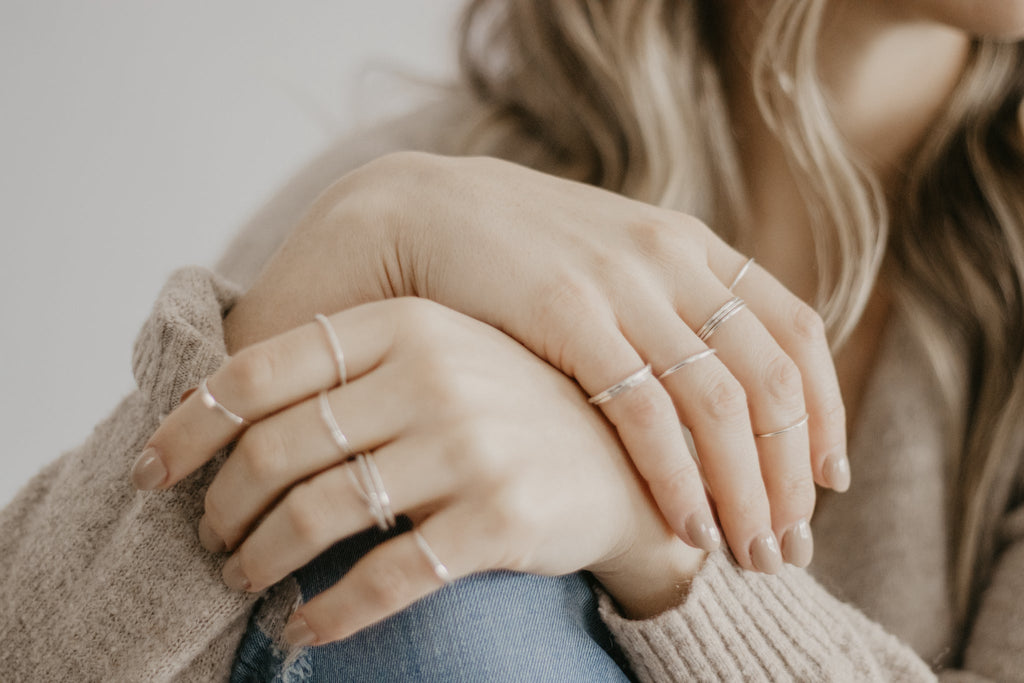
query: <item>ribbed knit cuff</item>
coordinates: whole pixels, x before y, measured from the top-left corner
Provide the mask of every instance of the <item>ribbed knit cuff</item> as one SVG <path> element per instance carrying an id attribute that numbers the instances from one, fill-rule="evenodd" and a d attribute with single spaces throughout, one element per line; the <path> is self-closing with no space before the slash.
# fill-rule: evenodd
<path id="1" fill-rule="evenodd" d="M 133 352 L 133 369 L 138 387 L 163 415 L 176 407 L 183 392 L 196 386 L 200 380 L 218 368 L 226 357 L 222 323 L 223 317 L 241 294 L 236 286 L 207 269 L 187 266 L 174 272 L 160 293 L 149 318 L 144 324 L 136 340 Z"/>
<path id="2" fill-rule="evenodd" d="M 893 680 L 892 673 L 898 670 L 901 680 L 934 680 L 930 670 L 907 648 L 851 607 L 830 596 L 806 572 L 787 566 L 778 576 L 768 576 L 742 570 L 734 564 L 726 553 L 712 553 L 693 581 L 684 604 L 652 618 L 636 621 L 621 617 L 609 595 L 600 595 L 600 613 L 640 679 L 646 681 L 760 681 Z"/>

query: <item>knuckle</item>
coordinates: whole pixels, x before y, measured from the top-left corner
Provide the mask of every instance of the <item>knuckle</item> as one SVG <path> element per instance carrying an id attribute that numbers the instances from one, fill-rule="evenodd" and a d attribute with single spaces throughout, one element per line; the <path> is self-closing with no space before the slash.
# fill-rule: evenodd
<path id="1" fill-rule="evenodd" d="M 309 492 L 310 484 L 305 483 L 296 486 L 285 499 L 282 506 L 288 528 L 291 530 L 293 537 L 303 544 L 314 545 L 320 541 L 324 534 L 324 517 L 319 506 L 311 503 Z"/>
<path id="2" fill-rule="evenodd" d="M 645 431 L 663 427 L 668 424 L 674 428 L 677 424 L 675 410 L 668 395 L 652 386 L 648 387 L 639 387 L 615 399 L 621 402 L 621 418 L 617 422 L 625 421 L 625 423 Z"/>
<path id="3" fill-rule="evenodd" d="M 409 596 L 413 594 L 413 583 L 403 564 L 392 562 L 379 564 L 368 578 L 366 585 L 365 598 L 370 605 L 382 612 L 388 613 L 404 605 Z"/>
<path id="4" fill-rule="evenodd" d="M 558 273 L 539 289 L 537 299 L 537 313 L 542 326 L 559 330 L 570 331 L 575 327 L 576 322 L 599 316 L 604 308 L 601 298 L 594 286 L 586 277 L 572 273 Z"/>
<path id="5" fill-rule="evenodd" d="M 416 338 L 426 335 L 430 338 L 432 333 L 436 328 L 441 308 L 433 302 L 425 298 L 408 296 L 390 300 L 389 305 L 394 320 L 407 331 L 416 335 Z"/>
<path id="6" fill-rule="evenodd" d="M 652 491 L 659 500 L 683 499 L 692 492 L 694 481 L 699 480 L 696 464 L 689 456 L 683 458 L 676 468 L 661 474 L 654 475 L 648 482 Z"/>
<path id="7" fill-rule="evenodd" d="M 508 464 L 500 449 L 496 447 L 494 440 L 478 422 L 472 421 L 459 426 L 454 432 L 452 448 L 449 452 L 450 464 L 453 471 L 457 473 L 457 478 L 464 483 L 482 484 L 499 480 L 506 471 Z"/>
<path id="8" fill-rule="evenodd" d="M 267 344 L 258 344 L 244 349 L 231 359 L 225 369 L 225 373 L 236 394 L 248 397 L 258 396 L 266 391 L 274 383 L 276 360 L 273 353 Z"/>
<path id="9" fill-rule="evenodd" d="M 734 423 L 743 420 L 747 413 L 747 402 L 744 390 L 737 380 L 731 376 L 720 374 L 705 386 L 699 393 L 698 402 L 702 411 L 718 422 Z"/>
<path id="10" fill-rule="evenodd" d="M 540 511 L 537 501 L 523 491 L 515 488 L 509 488 L 494 497 L 491 509 L 491 525 L 495 536 L 503 539 L 508 547 L 518 547 L 536 535 L 543 527 Z"/>
<path id="11" fill-rule="evenodd" d="M 264 426 L 262 422 L 258 423 L 246 431 L 240 440 L 236 449 L 236 454 L 241 458 L 248 473 L 255 482 L 275 483 L 281 475 L 285 461 L 284 455 L 286 451 L 280 434 L 277 430 Z"/>
<path id="12" fill-rule="evenodd" d="M 815 309 L 797 298 L 791 317 L 792 328 L 799 339 L 805 343 L 826 343 L 826 328 L 823 319 Z"/>
<path id="13" fill-rule="evenodd" d="M 764 384 L 769 396 L 773 399 L 785 405 L 802 404 L 802 379 L 800 371 L 796 364 L 786 355 L 779 353 L 770 358 L 766 364 L 763 379 Z"/>

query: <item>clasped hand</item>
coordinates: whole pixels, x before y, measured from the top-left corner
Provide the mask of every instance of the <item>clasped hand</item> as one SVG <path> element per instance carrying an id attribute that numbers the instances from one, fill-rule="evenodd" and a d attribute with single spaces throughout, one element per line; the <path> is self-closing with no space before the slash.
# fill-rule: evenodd
<path id="1" fill-rule="evenodd" d="M 755 264 L 735 290 L 747 302 L 708 337 L 695 333 L 734 297 L 728 286 L 746 261 L 697 219 L 492 159 L 452 159 L 398 153 L 350 174 L 324 195 L 225 321 L 229 344 L 243 349 L 208 381 L 217 400 L 255 424 L 242 433 L 192 397 L 168 418 L 149 442 L 167 474 L 158 485 L 171 486 L 240 435 L 237 447 L 210 488 L 203 534 L 237 550 L 225 570 L 229 582 L 257 590 L 285 576 L 335 541 L 372 524 L 325 426 L 318 423 L 315 395 L 338 381 L 323 340 L 309 321 L 317 311 L 343 310 L 331 319 L 343 343 L 353 382 L 330 393 L 330 403 L 356 452 L 373 449 L 390 496 L 456 576 L 496 566 L 550 574 L 592 568 L 620 600 L 642 614 L 665 599 L 634 588 L 643 571 L 663 579 L 693 570 L 698 553 L 680 551 L 671 534 L 708 551 L 716 543 L 714 510 L 736 559 L 744 567 L 774 573 L 785 559 L 800 566 L 810 560 L 808 519 L 814 507 L 814 480 L 841 490 L 848 485 L 842 403 L 821 321 L 813 311 Z M 339 585 L 300 610 L 320 641 L 346 635 L 437 587 L 437 579 L 407 533 L 371 552 Z M 648 364 L 654 376 L 601 405 L 644 483 L 640 485 L 612 433 L 566 375 L 595 396 Z M 351 308 L 368 301 L 410 294 L 425 297 L 491 325 L 495 330 L 423 301 L 400 300 Z M 691 430 L 699 462 L 688 452 L 680 421 Z M 666 372 L 700 353 L 700 361 Z"/>

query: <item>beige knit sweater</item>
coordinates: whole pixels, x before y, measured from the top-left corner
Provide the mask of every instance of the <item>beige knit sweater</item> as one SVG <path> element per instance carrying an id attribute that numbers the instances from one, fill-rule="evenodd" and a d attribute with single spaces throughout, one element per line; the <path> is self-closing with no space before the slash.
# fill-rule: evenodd
<path id="1" fill-rule="evenodd" d="M 130 484 L 130 466 L 162 415 L 174 408 L 181 393 L 218 367 L 224 357 L 221 318 L 295 220 L 297 211 L 331 177 L 389 147 L 438 147 L 437 139 L 406 135 L 408 124 L 379 141 L 324 158 L 272 203 L 239 239 L 219 266 L 220 275 L 194 267 L 173 274 L 136 341 L 133 362 L 138 387 L 80 447 L 44 469 L 0 515 L 0 681 L 205 681 L 226 679 L 255 597 L 228 590 L 220 580 L 220 560 L 201 549 L 195 534 L 204 491 L 217 462 L 165 493 L 137 493 Z M 853 487 L 844 495 L 823 494 L 813 523 L 818 552 L 810 573 L 788 567 L 776 578 L 739 571 L 722 552 L 709 557 L 682 605 L 647 621 L 626 621 L 603 596 L 602 615 L 642 680 L 803 680 L 877 681 L 934 679 L 933 669 L 944 680 L 1024 680 L 1024 506 L 1006 511 L 995 572 L 980 598 L 980 609 L 964 635 L 953 632 L 948 581 L 949 549 L 940 414 L 923 356 L 898 324 L 889 327 L 851 444 Z M 270 600 L 261 617 L 270 624 L 286 617 L 288 600 Z M 434 124 L 411 128 L 436 131 Z"/>

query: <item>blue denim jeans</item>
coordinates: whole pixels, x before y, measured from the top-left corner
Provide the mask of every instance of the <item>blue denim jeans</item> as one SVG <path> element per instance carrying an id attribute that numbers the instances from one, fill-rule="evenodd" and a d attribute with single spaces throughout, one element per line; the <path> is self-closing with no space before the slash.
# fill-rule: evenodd
<path id="1" fill-rule="evenodd" d="M 628 680 L 611 637 L 597 614 L 596 601 L 585 576 L 577 574 L 549 578 L 507 571 L 495 571 L 463 578 L 383 621 L 343 641 L 310 648 L 289 655 L 252 618 L 235 659 L 231 682 L 272 681 L 276 683 L 372 681 L 476 681 L 587 682 Z M 295 574 L 304 601 L 334 584 L 364 553 L 391 535 L 372 530 L 339 543 Z"/>

